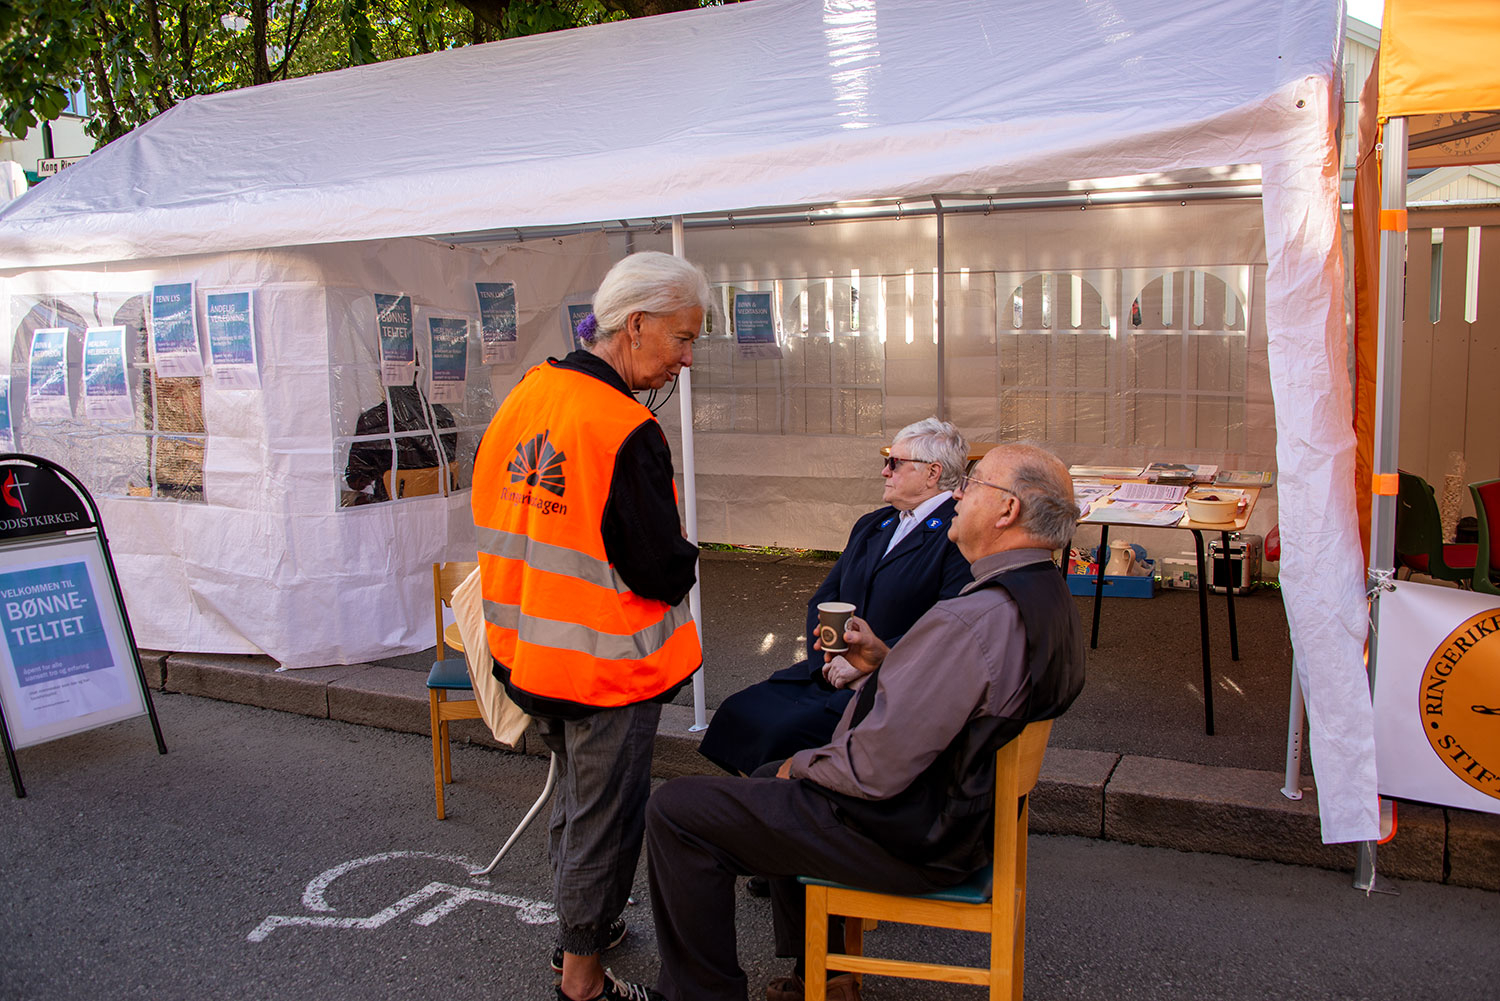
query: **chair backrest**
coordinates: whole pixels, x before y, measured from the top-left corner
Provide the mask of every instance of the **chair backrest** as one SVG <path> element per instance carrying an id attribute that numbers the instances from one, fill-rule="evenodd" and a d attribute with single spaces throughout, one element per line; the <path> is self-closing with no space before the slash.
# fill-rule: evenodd
<path id="1" fill-rule="evenodd" d="M 1488 576 L 1492 583 L 1496 582 L 1495 578 L 1500 575 L 1500 479 L 1471 484 L 1470 489 L 1476 512 L 1480 558 L 1476 559 L 1476 576 L 1484 572 L 1485 563 L 1483 556 L 1488 553 L 1488 565 L 1491 572 Z"/>
<path id="2" fill-rule="evenodd" d="M 452 593 L 478 566 L 477 561 L 453 561 L 433 564 L 434 607 L 437 656 L 438 660 L 446 659 L 447 648 L 443 638 L 444 628 L 443 606 L 451 607 Z"/>
<path id="3" fill-rule="evenodd" d="M 1397 555 L 1437 556 L 1441 559 L 1442 534 L 1440 514 L 1438 510 L 1433 489 L 1422 477 L 1401 470 L 1399 477 L 1394 546 Z"/>
<path id="4" fill-rule="evenodd" d="M 388 469 L 381 473 L 388 497 L 395 498 L 437 494 L 442 492 L 441 467 L 418 467 L 420 468 L 399 469 L 394 472 L 395 481 L 394 490 L 392 486 L 392 471 Z M 450 490 L 454 485 L 454 477 L 450 468 Z"/>
<path id="5" fill-rule="evenodd" d="M 1029 723 L 1018 736 L 997 751 L 996 772 L 996 810 L 994 838 L 994 865 L 997 874 L 1016 853 L 1017 841 L 1025 838 L 1026 832 L 1019 827 L 1016 805 L 1021 796 L 1029 794 L 1038 780 L 1053 723 L 1050 719 Z"/>

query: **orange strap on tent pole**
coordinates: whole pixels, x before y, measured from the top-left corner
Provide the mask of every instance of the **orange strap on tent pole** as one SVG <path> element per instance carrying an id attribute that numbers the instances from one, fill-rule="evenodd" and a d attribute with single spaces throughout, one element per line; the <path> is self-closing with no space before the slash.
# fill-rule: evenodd
<path id="1" fill-rule="evenodd" d="M 1397 210 L 1381 210 L 1379 216 L 1380 230 L 1387 231 L 1405 232 L 1408 228 L 1408 213 L 1406 209 Z"/>
<path id="2" fill-rule="evenodd" d="M 1396 496 L 1399 492 L 1399 474 L 1372 474 L 1372 493 L 1377 496 Z"/>

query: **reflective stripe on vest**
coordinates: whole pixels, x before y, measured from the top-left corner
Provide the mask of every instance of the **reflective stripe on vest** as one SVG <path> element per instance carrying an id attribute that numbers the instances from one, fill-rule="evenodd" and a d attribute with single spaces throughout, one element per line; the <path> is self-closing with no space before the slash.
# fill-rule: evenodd
<path id="1" fill-rule="evenodd" d="M 532 539 L 523 534 L 506 532 L 499 529 L 478 527 L 478 552 L 506 559 L 522 561 L 531 568 L 583 580 L 601 587 L 610 588 L 621 594 L 629 593 L 630 589 L 607 561 L 596 559 L 578 551 Z"/>
<path id="2" fill-rule="evenodd" d="M 498 627 L 517 632 L 520 642 L 562 650 L 570 650 L 604 660 L 644 660 L 663 649 L 679 627 L 693 620 L 686 602 L 671 607 L 662 620 L 633 634 L 625 635 L 603 633 L 582 624 L 523 615 L 519 606 L 484 600 L 484 620 Z"/>

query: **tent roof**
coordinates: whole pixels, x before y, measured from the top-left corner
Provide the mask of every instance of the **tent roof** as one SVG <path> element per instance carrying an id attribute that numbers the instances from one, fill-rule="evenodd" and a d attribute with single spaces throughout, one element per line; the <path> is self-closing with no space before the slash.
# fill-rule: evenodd
<path id="1" fill-rule="evenodd" d="M 1341 41 L 1338 5 L 1216 0 L 1187 7 L 1164 0 L 1117 0 L 1109 4 L 1023 0 L 1002 4 L 889 0 L 758 1 L 510 40 L 189 99 L 0 210 L 0 267 L 22 267 L 542 225 L 549 226 L 889 196 L 995 192 L 1025 184 L 1258 162 L 1271 158 L 1297 98 L 1316 96 L 1303 82 L 1333 77 Z"/>

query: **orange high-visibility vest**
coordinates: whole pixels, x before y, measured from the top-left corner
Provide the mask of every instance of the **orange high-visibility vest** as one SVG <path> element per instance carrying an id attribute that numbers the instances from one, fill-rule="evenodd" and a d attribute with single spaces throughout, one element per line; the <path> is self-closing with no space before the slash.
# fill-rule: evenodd
<path id="1" fill-rule="evenodd" d="M 534 696 L 599 707 L 618 707 L 651 699 L 686 679 L 702 662 L 701 646 L 686 600 L 675 606 L 634 594 L 619 576 L 605 552 L 601 527 L 618 451 L 632 432 L 655 417 L 641 404 L 598 379 L 548 362 L 531 370 L 507 398 L 486 431 L 474 462 L 473 501 L 488 636 L 493 657 L 509 671 L 510 684 Z"/>

